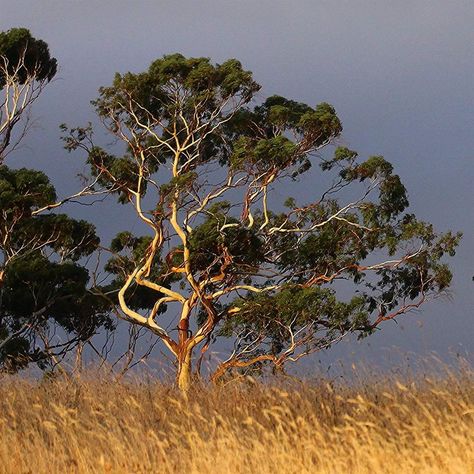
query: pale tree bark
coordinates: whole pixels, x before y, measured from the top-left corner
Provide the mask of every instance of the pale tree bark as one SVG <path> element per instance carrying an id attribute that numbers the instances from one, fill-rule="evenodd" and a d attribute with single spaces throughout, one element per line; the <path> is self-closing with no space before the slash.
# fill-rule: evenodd
<path id="1" fill-rule="evenodd" d="M 178 357 L 177 383 L 178 388 L 183 391 L 188 391 L 192 384 L 192 348 L 185 347 L 182 352 Z"/>

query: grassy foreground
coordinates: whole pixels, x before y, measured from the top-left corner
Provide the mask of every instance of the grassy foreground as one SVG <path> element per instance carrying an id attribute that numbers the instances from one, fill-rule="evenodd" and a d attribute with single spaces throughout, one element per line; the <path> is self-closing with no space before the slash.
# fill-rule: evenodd
<path id="1" fill-rule="evenodd" d="M 85 379 L 30 382 L 16 378 L 0 378 L 0 473 L 7 473 L 206 473 L 444 473 L 474 473 L 474 376 L 468 371 L 460 375 L 450 375 L 443 378 L 399 382 L 381 379 L 368 381 L 357 386 L 325 383 L 264 385 L 255 383 L 230 384 L 225 387 L 195 390 L 187 399 L 169 387 L 151 383 L 94 381 Z"/>

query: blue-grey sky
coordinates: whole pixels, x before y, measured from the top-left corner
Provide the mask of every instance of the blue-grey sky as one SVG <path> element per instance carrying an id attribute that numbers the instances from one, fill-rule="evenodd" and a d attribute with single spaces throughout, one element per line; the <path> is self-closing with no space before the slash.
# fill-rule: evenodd
<path id="1" fill-rule="evenodd" d="M 98 87 L 110 83 L 116 71 L 142 71 L 154 59 L 168 53 L 179 52 L 191 56 L 207 56 L 218 62 L 231 57 L 239 58 L 262 86 L 262 96 L 278 94 L 311 104 L 326 101 L 334 105 L 344 125 L 344 141 L 363 156 L 381 154 L 393 163 L 408 189 L 412 208 L 418 216 L 432 222 L 441 230 L 462 230 L 465 235 L 457 256 L 451 261 L 455 275 L 451 300 L 444 299 L 426 305 L 421 313 L 405 316 L 398 325 L 390 323 L 380 333 L 360 343 L 353 341 L 342 344 L 324 358 L 328 361 L 335 357 L 361 357 L 376 362 L 393 346 L 420 353 L 458 351 L 473 351 L 474 331 L 474 257 L 474 212 L 473 208 L 474 150 L 474 2 L 458 0 L 187 0 L 0 0 L 0 31 L 21 25 L 29 28 L 33 35 L 46 41 L 61 67 L 57 78 L 33 109 L 39 125 L 29 136 L 22 150 L 9 158 L 9 165 L 25 165 L 46 170 L 62 195 L 71 188 L 70 173 L 82 170 L 80 158 L 66 155 L 61 146 L 58 128 L 59 123 L 82 124 L 95 118 L 88 101 L 96 97 Z M 127 227 L 127 216 L 119 206 L 112 206 L 102 215 L 98 227 L 104 236 Z"/>

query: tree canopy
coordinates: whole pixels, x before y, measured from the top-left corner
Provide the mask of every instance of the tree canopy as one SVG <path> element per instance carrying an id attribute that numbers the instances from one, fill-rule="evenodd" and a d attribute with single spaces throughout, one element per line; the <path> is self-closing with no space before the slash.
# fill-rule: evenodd
<path id="1" fill-rule="evenodd" d="M 109 87 L 102 87 L 94 106 L 105 128 L 124 143 L 123 154 L 115 154 L 92 143 L 92 128 L 73 128 L 65 138 L 67 149 L 85 148 L 93 176 L 125 205 L 130 205 L 147 230 L 141 237 L 125 230 L 113 240 L 107 269 L 114 275 L 113 287 L 117 289 L 114 305 L 131 323 L 146 327 L 159 337 L 176 359 L 178 385 L 186 390 L 191 382 L 193 352 L 199 347 L 202 357 L 218 336 L 232 338 L 235 347 L 227 359 L 220 362 L 212 376 L 216 380 L 233 370 L 263 369 L 266 363 L 277 369 L 312 352 L 326 348 L 349 334 L 369 335 L 383 323 L 420 306 L 449 287 L 452 275 L 443 257 L 453 255 L 461 234 L 440 233 L 408 211 L 407 191 L 390 163 L 380 155 L 361 159 L 356 152 L 337 143 L 343 128 L 334 108 L 325 102 L 312 106 L 276 95 L 257 102 L 252 99 L 260 87 L 235 58 L 216 65 L 207 58 L 187 58 L 178 53 L 155 60 L 145 72 L 117 74 Z M 291 197 L 280 203 L 275 190 L 290 191 L 306 173 L 312 178 L 302 203 Z M 164 312 L 175 315 L 173 330 L 166 329 L 160 321 Z"/>
<path id="2" fill-rule="evenodd" d="M 36 39 L 23 27 L 0 33 L 0 270 L 0 370 L 16 371 L 35 361 L 42 367 L 47 367 L 78 344 L 91 338 L 100 327 L 111 328 L 110 309 L 105 300 L 99 299 L 90 293 L 89 272 L 79 261 L 95 252 L 99 242 L 94 226 L 86 221 L 73 219 L 65 214 L 53 213 L 57 208 L 69 199 L 57 200 L 55 188 L 43 172 L 26 168 L 14 169 L 4 164 L 6 157 L 25 136 L 30 118 L 30 107 L 57 71 L 56 59 L 51 57 L 46 42 Z M 63 338 L 52 341 L 51 337 L 60 328 Z M 17 127 L 21 130 L 14 136 Z"/>
<path id="3" fill-rule="evenodd" d="M 4 160 L 6 155 L 15 149 L 25 135 L 29 127 L 31 117 L 29 113 L 32 105 L 41 94 L 44 88 L 53 78 L 57 71 L 57 60 L 50 55 L 48 46 L 44 41 L 34 38 L 26 28 L 14 28 L 5 32 L 0 32 L 0 165 Z"/>
<path id="4" fill-rule="evenodd" d="M 81 258 L 91 255 L 96 249 L 99 242 L 94 226 L 87 222 L 73 219 L 64 214 L 42 212 L 49 206 L 57 203 L 55 190 L 44 173 L 23 168 L 14 170 L 2 165 L 0 169 L 0 214 L 2 218 L 0 229 L 0 253 L 2 257 L 0 264 L 0 365 L 9 370 L 16 370 L 34 361 L 45 367 L 53 361 L 52 357 L 63 354 L 82 341 L 87 340 L 102 326 L 112 327 L 107 302 L 94 296 L 88 291 L 89 275 L 88 270 L 78 263 Z M 55 327 L 70 335 L 67 339 L 51 344 L 48 337 Z"/>
<path id="5" fill-rule="evenodd" d="M 0 88 L 4 87 L 11 77 L 15 77 L 16 81 L 20 84 L 24 84 L 32 78 L 37 81 L 50 81 L 55 75 L 57 71 L 57 60 L 51 57 L 48 45 L 42 40 L 34 38 L 26 28 L 14 28 L 5 32 L 0 32 L 0 55 L 2 58 L 2 69 L 0 73 Z"/>

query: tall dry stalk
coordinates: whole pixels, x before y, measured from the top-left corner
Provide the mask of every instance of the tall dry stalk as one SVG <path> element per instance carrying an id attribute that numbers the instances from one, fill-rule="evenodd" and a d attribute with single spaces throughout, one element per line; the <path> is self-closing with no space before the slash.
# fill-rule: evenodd
<path id="1" fill-rule="evenodd" d="M 77 379 L 72 382 L 60 380 L 35 383 L 15 378 L 2 379 L 0 391 L 0 473 L 223 473 L 465 473 L 474 472 L 474 380 L 470 371 L 440 379 L 406 380 L 402 382 L 386 380 L 368 380 L 356 387 L 345 384 L 320 383 L 265 385 L 257 383 L 232 384 L 222 387 L 196 390 L 191 400 L 167 386 L 136 381 L 116 383 L 105 381 Z"/>

